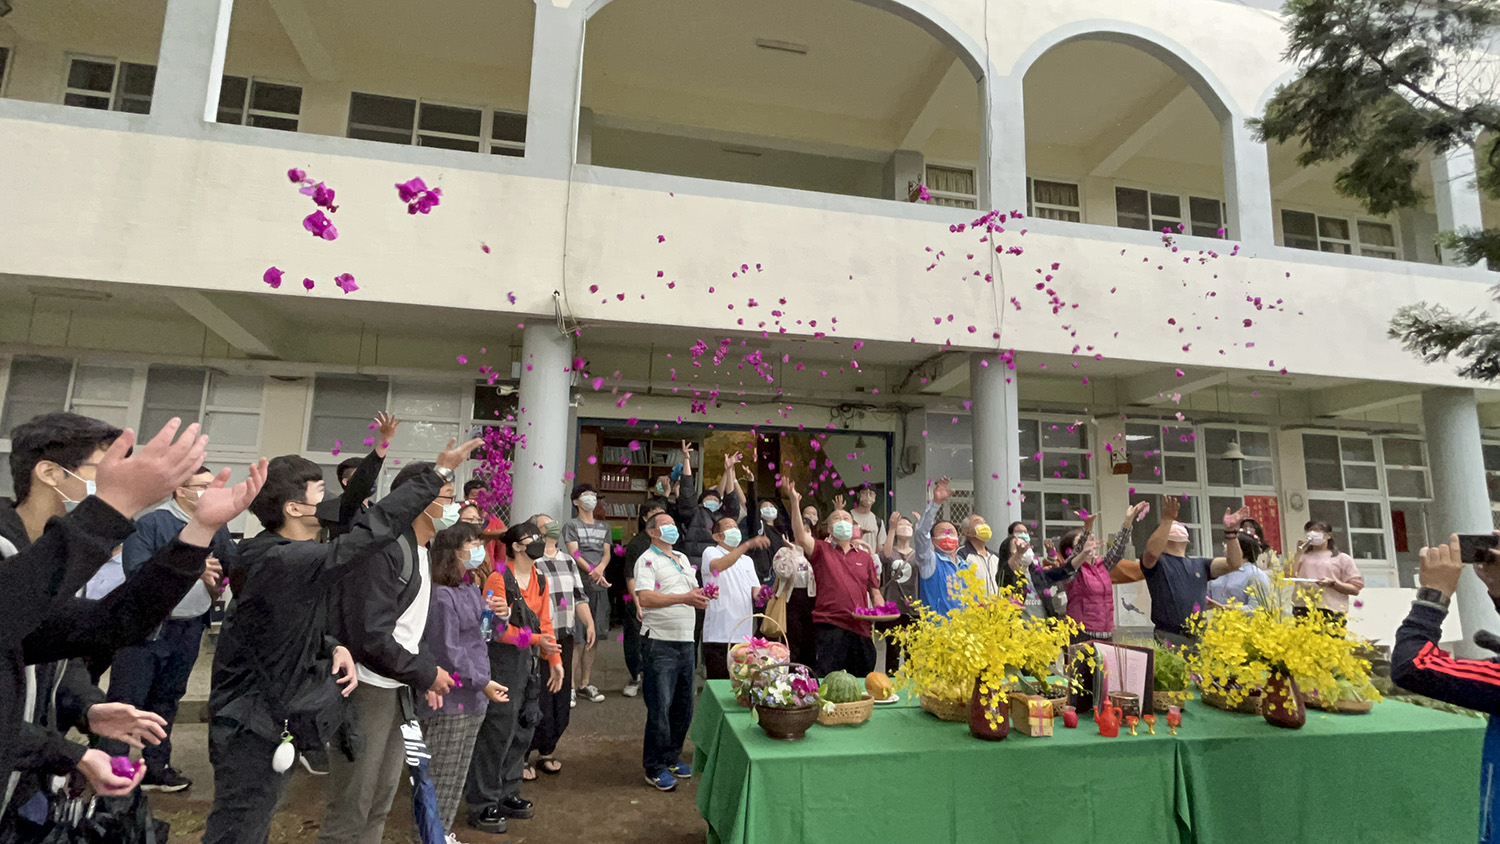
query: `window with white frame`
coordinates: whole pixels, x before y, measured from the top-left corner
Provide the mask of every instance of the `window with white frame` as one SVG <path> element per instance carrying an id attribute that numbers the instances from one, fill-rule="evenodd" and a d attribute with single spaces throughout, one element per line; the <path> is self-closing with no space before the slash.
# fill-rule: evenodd
<path id="1" fill-rule="evenodd" d="M 1282 210 L 1281 215 L 1284 246 L 1294 248 L 1343 254 L 1354 254 L 1395 260 L 1401 256 L 1393 225 L 1377 221 L 1359 220 L 1292 210 Z"/>
<path id="2" fill-rule="evenodd" d="M 217 456 L 258 455 L 264 380 L 261 376 L 231 375 L 202 367 L 186 367 L 154 365 L 148 368 L 140 430 L 155 432 L 175 416 L 186 423 L 198 421 L 210 439 L 210 449 Z"/>
<path id="3" fill-rule="evenodd" d="M 71 56 L 63 100 L 66 105 L 102 110 L 111 110 L 142 114 L 149 114 L 156 72 L 154 65 L 118 61 L 113 58 L 81 56 Z"/>
<path id="4" fill-rule="evenodd" d="M 1082 222 L 1080 190 L 1078 184 L 1027 178 L 1028 196 L 1027 216 L 1070 222 Z"/>
<path id="5" fill-rule="evenodd" d="M 1177 496 L 1182 501 L 1178 520 L 1188 528 L 1191 537 L 1190 548 L 1194 554 L 1211 557 L 1221 553 L 1218 538 L 1223 512 L 1240 508 L 1246 495 L 1276 495 L 1275 464 L 1270 429 L 1246 426 L 1159 424 L 1132 421 L 1126 425 L 1126 452 L 1132 466 L 1130 503 L 1146 501 L 1159 508 L 1162 497 Z M 1149 518 L 1135 524 L 1131 537 L 1139 554 L 1156 521 Z M 1246 459 L 1241 462 L 1222 457 L 1231 444 L 1237 442 Z"/>
<path id="6" fill-rule="evenodd" d="M 1425 516 L 1424 502 L 1430 500 L 1430 476 L 1424 443 L 1414 438 L 1326 432 L 1304 432 L 1303 437 L 1304 461 L 1309 491 L 1310 519 L 1330 522 L 1339 546 L 1362 565 L 1386 574 L 1398 574 L 1403 582 L 1410 582 L 1416 564 L 1414 550 L 1406 539 L 1410 534 L 1425 538 L 1425 525 L 1410 523 Z M 1400 519 L 1392 517 L 1399 510 Z"/>
<path id="7" fill-rule="evenodd" d="M 347 136 L 353 138 L 399 144 L 516 156 L 524 155 L 525 123 L 527 117 L 523 114 L 355 92 L 351 96 Z"/>
<path id="8" fill-rule="evenodd" d="M 296 132 L 299 126 L 302 91 L 300 86 L 265 81 L 260 79 L 226 75 L 222 79 L 216 122 L 251 126 Z"/>
<path id="9" fill-rule="evenodd" d="M 1150 191 L 1136 188 L 1115 187 L 1117 226 L 1173 234 L 1186 233 L 1202 237 L 1224 238 L 1225 213 L 1223 201 L 1215 198 Z"/>
<path id="10" fill-rule="evenodd" d="M 1088 422 L 1065 417 L 1024 415 L 1019 419 L 1020 473 L 1022 482 L 1021 519 L 1030 528 L 1034 549 L 1040 554 L 1044 538 L 1055 539 L 1070 528 L 1083 525 L 1083 514 L 1093 513 L 1095 485 L 1092 474 L 1091 426 Z"/>
<path id="11" fill-rule="evenodd" d="M 932 205 L 973 209 L 978 208 L 978 198 L 976 172 L 973 168 L 969 168 L 932 164 L 927 164 L 926 169 L 926 181 Z"/>

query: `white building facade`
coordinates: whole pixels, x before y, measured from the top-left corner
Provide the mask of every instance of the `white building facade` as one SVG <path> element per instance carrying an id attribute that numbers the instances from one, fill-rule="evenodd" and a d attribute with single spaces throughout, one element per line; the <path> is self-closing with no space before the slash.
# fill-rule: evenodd
<path id="1" fill-rule="evenodd" d="M 42 411 L 68 409 L 147 429 L 176 414 L 206 422 L 217 462 L 297 452 L 328 466 L 363 450 L 369 416 L 388 407 L 409 421 L 395 451 L 403 459 L 429 456 L 446 440 L 515 414 L 529 444 L 516 461 L 514 513 L 564 512 L 567 486 L 610 473 L 610 438 L 701 439 L 709 432 L 823 433 L 826 458 L 844 482 L 874 482 L 903 511 L 920 508 L 931 478 L 955 478 L 955 512 L 1034 523 L 1033 535 L 1055 536 L 1090 510 L 1112 530 L 1130 500 L 1181 494 L 1200 550 L 1225 507 L 1249 494 L 1271 510 L 1288 551 L 1308 519 L 1328 519 L 1375 587 L 1411 587 L 1418 547 L 1450 532 L 1490 531 L 1500 465 L 1500 394 L 1409 356 L 1385 332 L 1398 306 L 1426 299 L 1459 311 L 1487 305 L 1494 273 L 1444 262 L 1433 235 L 1498 219 L 1472 187 L 1473 155 L 1457 154 L 1422 167 L 1427 206 L 1376 219 L 1333 190 L 1333 168 L 1298 168 L 1294 151 L 1257 143 L 1245 125 L 1289 74 L 1277 10 L 1271 3 L 927 0 L 537 0 L 456 1 L 431 8 L 385 0 L 12 0 L 0 21 L 0 182 L 11 202 L 0 230 L 0 383 L 4 431 Z M 337 190 L 337 241 L 309 237 L 300 222 L 314 207 L 284 175 L 295 166 Z M 430 215 L 409 215 L 392 186 L 418 175 L 444 195 Z M 971 228 L 985 208 L 1018 213 L 993 234 Z M 1469 589 L 1464 627 L 1480 626 L 1493 610 Z M 361 289 L 345 295 L 332 280 L 351 272 Z M 279 290 L 261 280 L 271 265 L 286 271 Z M 1245 461 L 1220 457 L 1235 442 Z"/>

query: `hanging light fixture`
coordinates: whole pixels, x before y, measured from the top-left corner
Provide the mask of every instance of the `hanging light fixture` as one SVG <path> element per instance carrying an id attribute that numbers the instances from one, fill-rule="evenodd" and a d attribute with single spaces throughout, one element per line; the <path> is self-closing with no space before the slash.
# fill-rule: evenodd
<path id="1" fill-rule="evenodd" d="M 1220 459 L 1238 462 L 1241 462 L 1247 459 L 1240 446 L 1237 441 L 1231 441 L 1224 452 L 1220 455 Z"/>

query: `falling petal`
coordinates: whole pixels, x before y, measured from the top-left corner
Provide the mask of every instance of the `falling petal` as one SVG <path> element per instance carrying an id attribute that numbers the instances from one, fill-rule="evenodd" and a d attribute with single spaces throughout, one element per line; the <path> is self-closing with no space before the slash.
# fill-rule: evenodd
<path id="1" fill-rule="evenodd" d="M 346 294 L 351 293 L 359 289 L 357 284 L 353 275 L 349 273 L 343 273 L 335 278 L 335 285 L 341 289 Z"/>
<path id="2" fill-rule="evenodd" d="M 279 289 L 282 282 L 283 271 L 273 265 L 267 269 L 263 275 L 263 281 L 274 289 Z"/>

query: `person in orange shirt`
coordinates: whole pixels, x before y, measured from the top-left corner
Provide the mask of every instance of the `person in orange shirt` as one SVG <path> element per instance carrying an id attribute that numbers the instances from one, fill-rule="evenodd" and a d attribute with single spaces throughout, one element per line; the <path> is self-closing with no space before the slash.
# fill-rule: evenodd
<path id="1" fill-rule="evenodd" d="M 478 734 L 465 788 L 470 827 L 493 834 L 505 831 L 507 819 L 530 819 L 534 813 L 532 802 L 520 796 L 525 757 L 540 719 L 540 675 L 537 654 L 548 664 L 547 688 L 555 694 L 562 688 L 564 672 L 553 624 L 549 586 L 534 562 L 545 554 L 545 539 L 533 523 L 523 522 L 508 529 L 500 539 L 510 562 L 502 562 L 486 580 L 484 587 L 490 609 L 497 613 L 488 647 L 492 679 L 512 689 L 511 702 L 490 705 Z"/>

